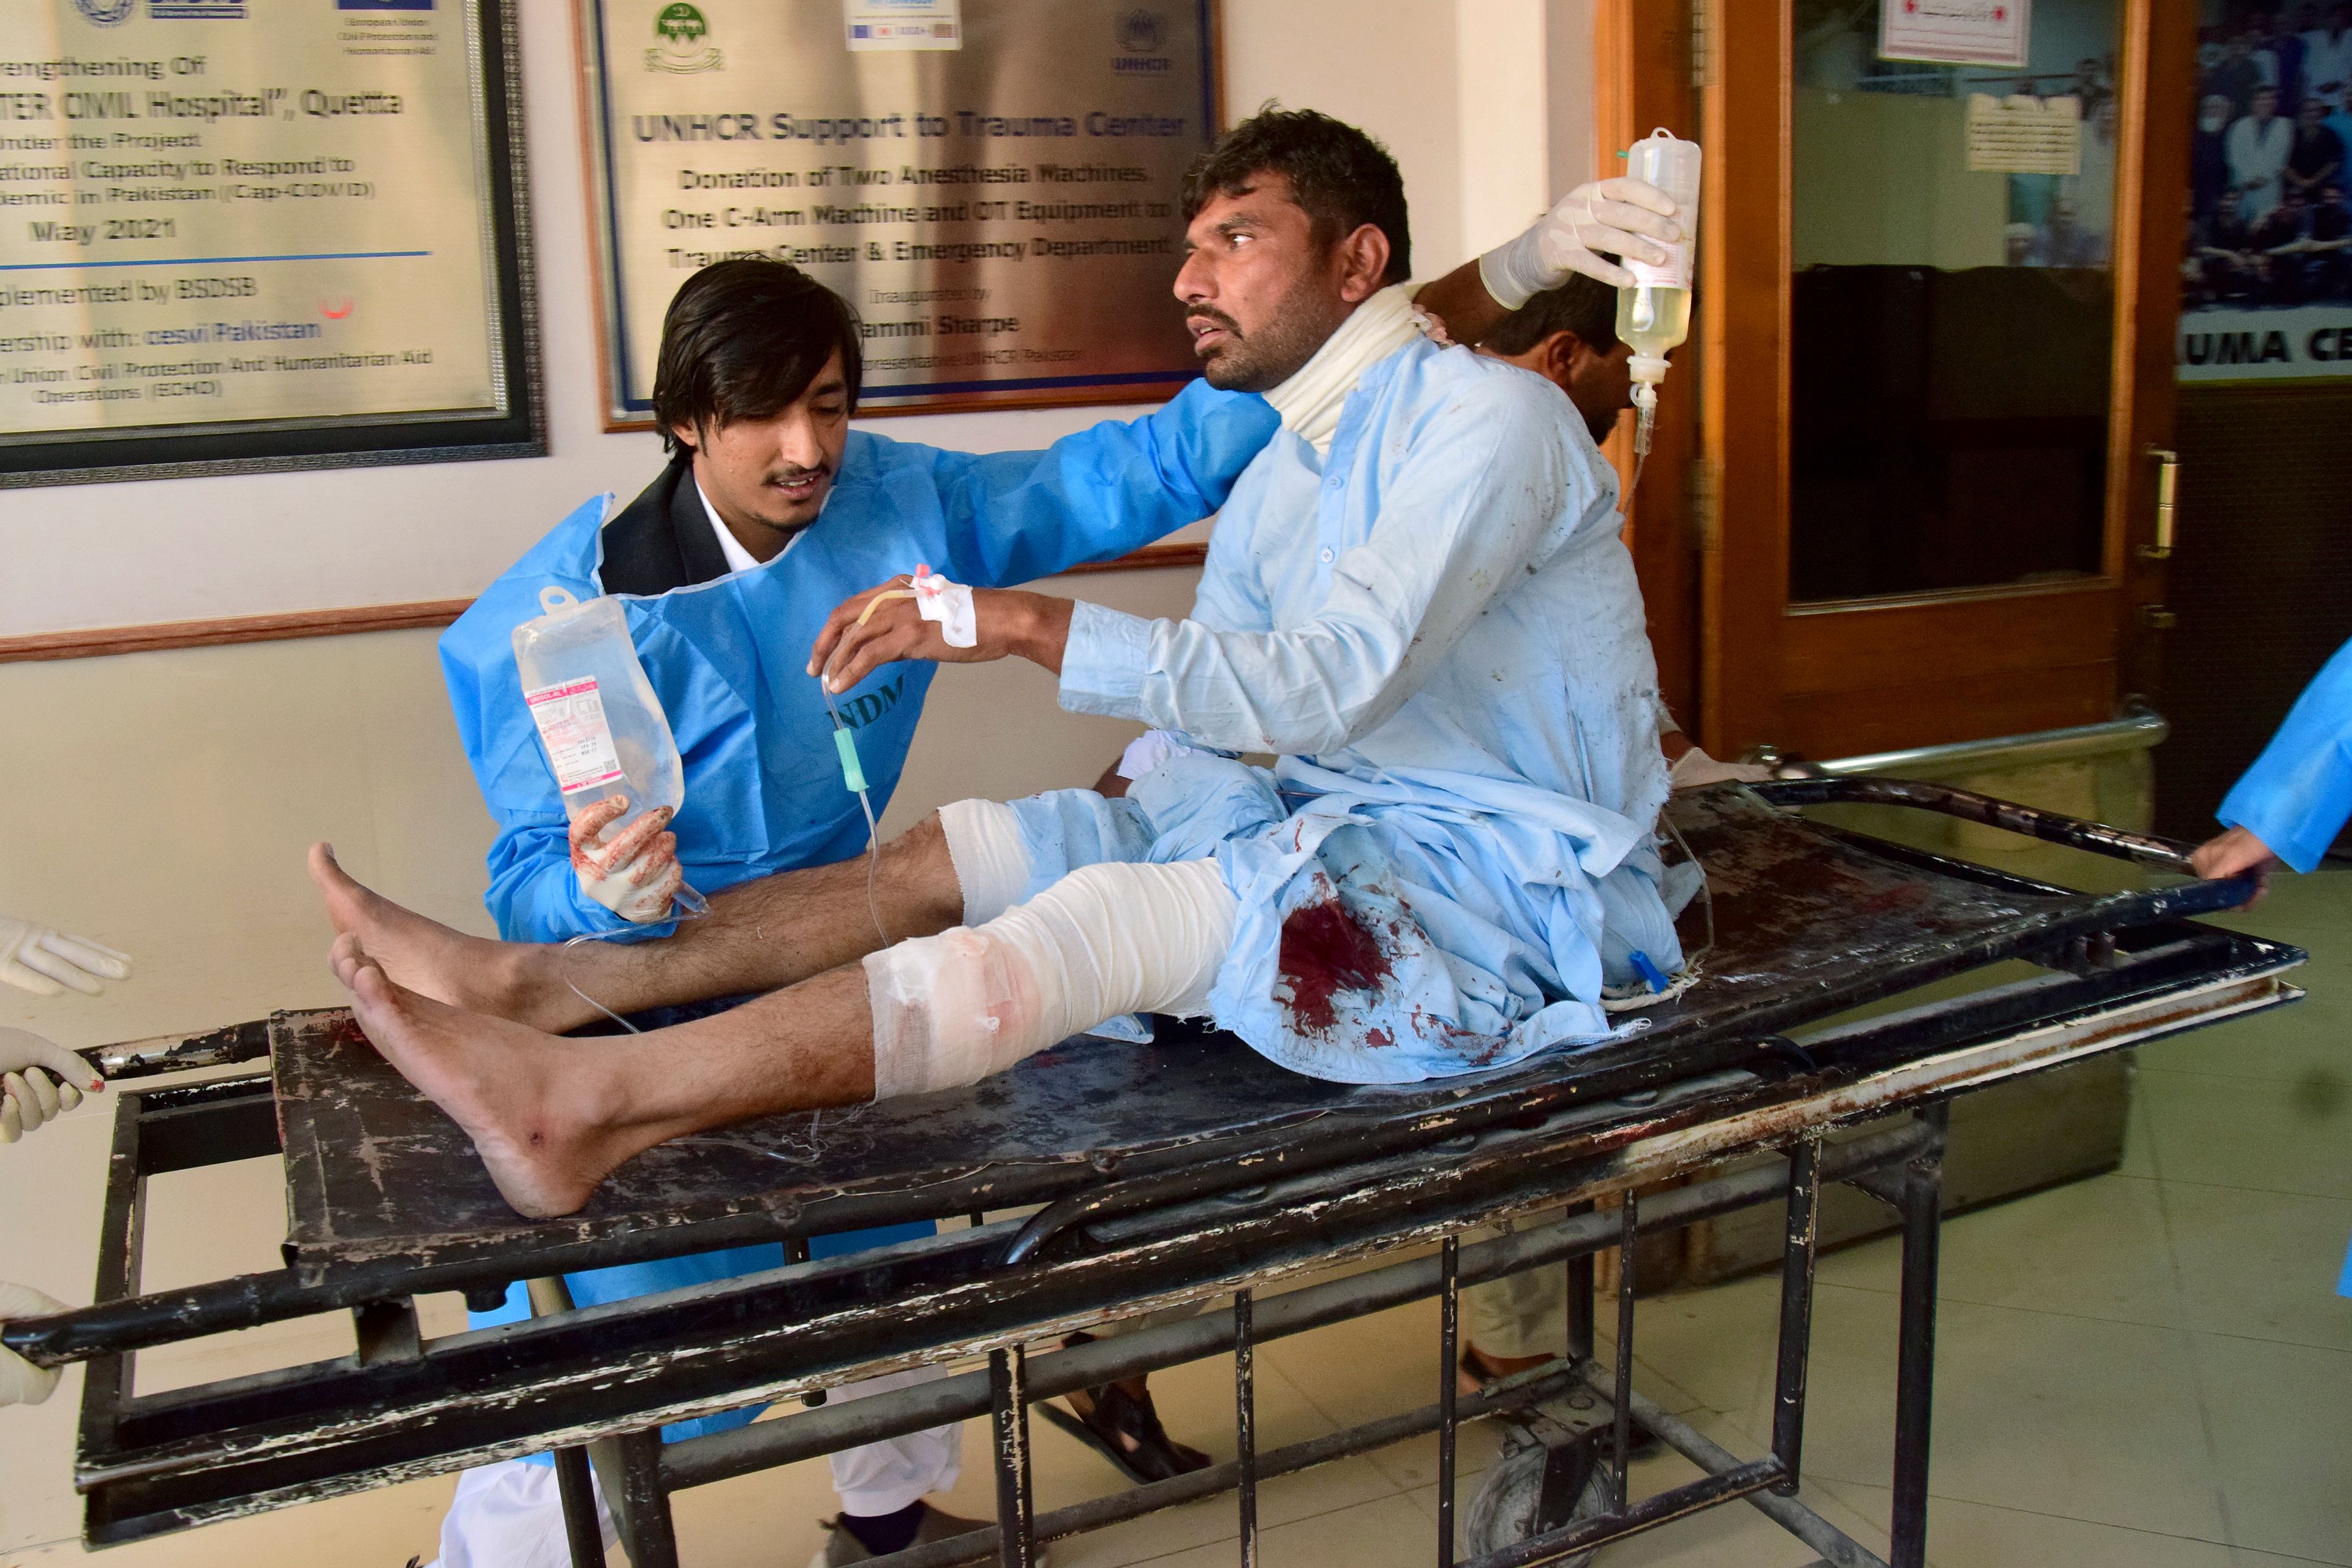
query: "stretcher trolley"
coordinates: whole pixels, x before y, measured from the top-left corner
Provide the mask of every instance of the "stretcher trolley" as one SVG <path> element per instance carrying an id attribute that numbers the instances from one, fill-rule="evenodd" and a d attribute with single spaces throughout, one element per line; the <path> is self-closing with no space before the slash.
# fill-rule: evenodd
<path id="1" fill-rule="evenodd" d="M 1948 1100 L 1984 1086 L 2294 1000 L 2298 950 L 2192 921 L 2244 900 L 2245 883 L 2181 881 L 2121 893 L 2086 894 L 1901 847 L 1801 816 L 1795 807 L 1847 802 L 1923 808 L 2181 873 L 2179 846 L 1923 784 L 1826 779 L 1703 789 L 1675 798 L 1669 816 L 1713 891 L 1684 917 L 1690 948 L 1713 936 L 1698 984 L 1637 1015 L 1648 1025 L 1603 1047 L 1441 1083 L 1358 1089 L 1293 1076 L 1223 1035 L 1164 1035 L 1153 1047 L 1072 1042 L 969 1090 L 753 1122 L 660 1146 L 625 1165 L 578 1215 L 524 1222 L 504 1205 L 463 1135 L 376 1057 L 342 1010 L 294 1013 L 183 1041 L 91 1055 L 116 1076 L 268 1055 L 270 1071 L 121 1095 L 93 1306 L 10 1324 L 5 1343 L 42 1364 L 88 1363 L 75 1473 L 93 1547 L 528 1453 L 555 1450 L 576 1563 L 602 1563 L 588 1477 L 597 1474 L 635 1568 L 677 1564 L 673 1492 L 961 1418 L 989 1417 L 998 1509 L 993 1529 L 884 1558 L 894 1568 L 1035 1562 L 1042 1542 L 1223 1492 L 1235 1493 L 1243 1563 L 1260 1563 L 1255 1492 L 1262 1479 L 1433 1431 L 1441 1470 L 1432 1560 L 1495 1568 L 1584 1560 L 1597 1546 L 1706 1508 L 1744 1500 L 1840 1566 L 1881 1561 L 1806 1507 L 1798 1483 L 1822 1184 L 1847 1182 L 1895 1209 L 1903 1230 L 1890 1557 L 1903 1568 L 1924 1560 L 1942 1142 Z M 1767 1202 L 1786 1207 L 1774 1419 L 1768 1452 L 1731 1454 L 1643 1396 L 1632 1382 L 1637 1238 Z M 1047 1513 L 1032 1509 L 1030 1405 L 1117 1378 L 1210 1356 L 1233 1358 L 1235 1415 L 1230 1461 Z M 1433 1403 L 1301 1444 L 1261 1449 L 1254 1428 L 1253 1356 L 1258 1343 L 1431 1296 L 1442 1304 Z M 141 1293 L 142 1192 L 153 1175 L 283 1152 L 290 1223 L 282 1268 L 184 1289 Z M 1566 1270 L 1570 1323 L 1558 1359 L 1469 1396 L 1454 1390 L 1460 1289 L 1532 1268 Z M 145 1394 L 131 1383 L 139 1350 L 289 1318 L 349 1311 L 355 1348 L 341 1358 Z M 792 1260 L 775 1270 L 580 1310 L 560 1289 L 563 1272 L 781 1237 Z M 436 1338 L 421 1334 L 414 1298 L 450 1290 L 488 1305 L 518 1279 L 534 1281 L 533 1320 Z M 973 1226 L 850 1256 L 808 1261 L 808 1236 L 966 1215 Z M 1474 1418 L 1507 1423 L 1504 1454 L 1456 1524 L 1456 1433 Z M 1694 1462 L 1699 1479 L 1629 1500 L 1626 1455 L 1642 1427 Z M 660 1423 L 799 1395 L 807 1409 L 664 1447 Z M 1594 1255 L 1620 1247 L 1613 1353 L 1596 1359 Z M 902 1367 L 971 1365 L 898 1390 L 824 1404 L 822 1391 Z M 1055 1350 L 1073 1328 L 1189 1301 L 1213 1309 Z M 1923 1001 L 1901 994 L 2008 959 L 2031 976 Z M 1714 1176 L 1725 1161 L 1762 1151 L 1780 1157 Z"/>

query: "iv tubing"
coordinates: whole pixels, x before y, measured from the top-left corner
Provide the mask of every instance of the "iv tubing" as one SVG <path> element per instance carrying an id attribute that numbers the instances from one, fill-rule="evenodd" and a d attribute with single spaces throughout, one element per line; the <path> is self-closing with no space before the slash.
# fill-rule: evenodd
<path id="1" fill-rule="evenodd" d="M 861 776 L 856 782 L 855 790 L 869 829 L 868 866 L 868 892 L 869 912 L 885 946 L 890 945 L 892 940 L 879 914 L 876 881 L 878 869 L 878 829 L 870 804 L 869 793 Z M 820 689 L 837 734 L 845 734 L 848 731 L 838 711 L 830 690 L 820 676 Z M 867 606 L 866 615 L 886 597 L 913 597 L 912 592 L 900 590 L 877 595 Z"/>

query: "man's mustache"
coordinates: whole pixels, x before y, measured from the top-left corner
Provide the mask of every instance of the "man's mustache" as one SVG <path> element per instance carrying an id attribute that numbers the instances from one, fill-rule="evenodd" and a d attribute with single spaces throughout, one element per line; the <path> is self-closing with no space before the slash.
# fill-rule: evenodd
<path id="1" fill-rule="evenodd" d="M 812 478 L 824 478 L 831 474 L 831 464 L 825 464 L 812 468 L 795 468 L 771 471 L 765 478 L 765 484 L 796 484 Z"/>
<path id="2" fill-rule="evenodd" d="M 1185 320 L 1188 331 L 1192 330 L 1196 322 L 1207 322 L 1223 329 L 1238 339 L 1244 335 L 1236 320 L 1213 307 L 1196 306 L 1188 310 Z"/>

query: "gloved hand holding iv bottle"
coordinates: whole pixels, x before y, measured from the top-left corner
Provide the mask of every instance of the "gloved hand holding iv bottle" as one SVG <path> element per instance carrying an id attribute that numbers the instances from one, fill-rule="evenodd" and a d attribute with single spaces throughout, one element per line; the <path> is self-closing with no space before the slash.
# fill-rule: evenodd
<path id="1" fill-rule="evenodd" d="M 1690 323 L 1693 251 L 1702 163 L 1702 148 L 1661 128 L 1633 144 L 1628 154 L 1628 176 L 1656 186 L 1673 198 L 1681 219 L 1682 237 L 1665 247 L 1666 260 L 1657 263 L 1625 258 L 1633 281 L 1620 289 L 1615 331 L 1633 351 L 1629 364 L 1637 418 L 1634 449 L 1637 458 L 1646 456 L 1652 445 L 1658 386 L 1667 369 L 1666 353 L 1687 340 Z"/>
<path id="2" fill-rule="evenodd" d="M 558 784 L 571 826 L 572 861 L 584 894 L 627 921 L 643 924 L 670 919 L 674 903 L 696 913 L 708 906 L 684 881 L 668 824 L 683 801 L 683 765 L 666 715 L 638 660 L 621 604 L 609 596 L 581 602 L 559 586 L 541 593 L 541 616 L 516 626 L 511 637 L 523 694 Z"/>

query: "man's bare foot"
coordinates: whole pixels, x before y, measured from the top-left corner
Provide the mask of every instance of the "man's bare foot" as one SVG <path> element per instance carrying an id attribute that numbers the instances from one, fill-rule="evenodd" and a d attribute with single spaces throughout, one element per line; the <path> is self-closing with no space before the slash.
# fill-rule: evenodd
<path id="1" fill-rule="evenodd" d="M 407 1079 L 450 1116 L 469 1136 L 501 1194 L 520 1214 L 535 1218 L 570 1214 L 584 1205 L 612 1169 L 679 1130 L 656 1124 L 621 1125 L 625 1087 L 616 1047 L 598 1040 L 562 1041 L 520 1024 L 457 1009 L 394 983 L 351 931 L 338 937 L 330 956 L 336 975 L 352 994 L 354 1013 L 367 1037 Z"/>
<path id="2" fill-rule="evenodd" d="M 520 1023 L 554 1034 L 592 1022 L 597 1014 L 551 973 L 560 948 L 494 942 L 465 934 L 399 905 L 360 884 L 340 867 L 331 845 L 315 843 L 309 851 L 309 868 L 337 933 L 356 938 L 358 946 L 389 980 L 416 995 L 474 1013 Z"/>

